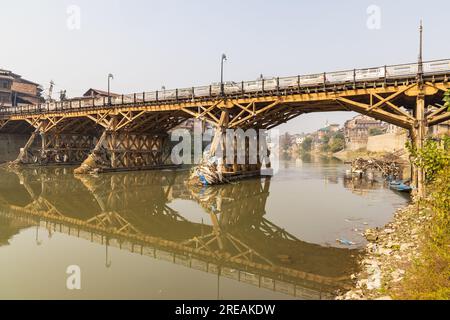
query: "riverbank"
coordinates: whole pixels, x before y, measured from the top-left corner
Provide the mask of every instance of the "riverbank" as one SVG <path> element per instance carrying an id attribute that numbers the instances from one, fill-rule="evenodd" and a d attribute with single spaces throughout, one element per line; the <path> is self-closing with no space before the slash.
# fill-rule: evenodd
<path id="1" fill-rule="evenodd" d="M 385 152 L 370 152 L 366 150 L 342 150 L 342 151 L 332 154 L 332 156 L 342 161 L 351 161 L 358 158 L 381 158 L 387 155 L 389 153 Z"/>
<path id="2" fill-rule="evenodd" d="M 396 294 L 401 290 L 401 282 L 404 278 L 407 270 L 411 268 L 412 262 L 419 257 L 421 244 L 424 240 L 421 234 L 424 234 L 425 222 L 431 218 L 426 215 L 424 210 L 418 210 L 417 205 L 410 205 L 405 208 L 399 209 L 395 212 L 393 221 L 389 223 L 383 228 L 366 230 L 365 235 L 368 243 L 360 259 L 360 272 L 352 276 L 355 281 L 355 288 L 337 297 L 338 300 L 394 299 Z"/>
<path id="3" fill-rule="evenodd" d="M 352 276 L 355 284 L 353 289 L 340 295 L 335 299 L 342 300 L 354 300 L 429 299 L 446 300 L 450 299 L 450 254 L 449 205 L 450 175 L 447 168 L 430 188 L 430 196 L 425 200 L 415 201 L 410 205 L 395 212 L 393 220 L 383 228 L 366 230 L 365 235 L 368 243 L 360 259 L 360 272 Z"/>

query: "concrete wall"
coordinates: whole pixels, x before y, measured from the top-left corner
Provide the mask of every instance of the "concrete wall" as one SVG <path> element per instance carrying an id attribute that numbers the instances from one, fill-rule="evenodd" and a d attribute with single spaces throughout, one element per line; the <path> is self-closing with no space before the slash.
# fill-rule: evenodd
<path id="1" fill-rule="evenodd" d="M 0 133 L 0 163 L 11 161 L 17 158 L 20 150 L 26 143 L 30 136 L 21 134 L 4 134 Z"/>
<path id="2" fill-rule="evenodd" d="M 408 139 L 406 134 L 402 133 L 403 134 L 390 133 L 377 136 L 373 136 L 369 137 L 367 145 L 367 151 L 372 152 L 394 152 L 399 150 L 403 150 Z"/>
<path id="3" fill-rule="evenodd" d="M 355 151 L 363 149 L 365 150 L 367 146 L 367 141 L 353 141 L 351 142 L 347 142 L 346 145 L 345 150 L 351 151 Z"/>

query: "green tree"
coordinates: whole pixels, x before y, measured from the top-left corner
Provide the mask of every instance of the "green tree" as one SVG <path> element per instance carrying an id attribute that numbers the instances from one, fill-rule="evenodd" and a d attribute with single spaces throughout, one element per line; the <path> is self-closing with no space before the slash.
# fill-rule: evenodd
<path id="1" fill-rule="evenodd" d="M 323 136 L 322 140 L 321 138 L 323 144 L 328 144 L 331 138 L 330 134 L 325 134 L 327 135 Z"/>
<path id="2" fill-rule="evenodd" d="M 345 137 L 343 132 L 339 131 L 335 133 L 334 138 L 336 139 L 340 139 L 345 140 Z"/>
<path id="3" fill-rule="evenodd" d="M 384 131 L 382 129 L 378 128 L 373 128 L 369 129 L 369 136 L 375 136 L 384 134 Z"/>
<path id="4" fill-rule="evenodd" d="M 288 133 L 286 132 L 285 134 L 280 137 L 280 148 L 284 151 L 286 152 L 290 147 L 292 144 L 292 136 Z"/>
<path id="5" fill-rule="evenodd" d="M 444 169 L 448 169 L 450 166 L 450 155 L 449 151 L 450 143 L 450 136 L 445 136 L 441 142 L 433 140 L 429 140 L 425 141 L 423 148 L 419 150 L 414 149 L 410 143 L 407 144 L 407 148 L 410 152 L 411 158 L 415 165 L 420 167 L 424 169 L 426 173 L 426 179 L 428 183 L 434 182 L 438 176 Z"/>
<path id="6" fill-rule="evenodd" d="M 310 152 L 312 147 L 312 143 L 313 141 L 311 137 L 306 137 L 308 138 L 305 138 L 301 145 L 303 151 L 306 152 Z"/>
<path id="7" fill-rule="evenodd" d="M 450 112 L 450 90 L 448 91 L 444 94 L 444 98 L 443 100 L 445 104 L 446 107 L 448 108 L 447 111 Z"/>
<path id="8" fill-rule="evenodd" d="M 442 141 L 427 140 L 421 150 L 414 150 L 410 145 L 406 146 L 410 151 L 412 160 L 415 164 L 423 168 L 426 172 L 428 195 L 426 199 L 421 199 L 418 205 L 423 208 L 418 214 L 427 214 L 429 219 L 424 220 L 426 225 L 424 239 L 422 243 L 420 256 L 411 267 L 403 283 L 403 289 L 401 299 L 415 300 L 420 299 L 431 299 L 446 300 L 450 299 L 450 180 L 450 137 L 446 136 Z"/>
<path id="9" fill-rule="evenodd" d="M 335 153 L 341 151 L 345 148 L 345 142 L 344 138 L 339 136 L 335 136 L 330 142 L 329 144 L 329 148 L 331 152 Z"/>

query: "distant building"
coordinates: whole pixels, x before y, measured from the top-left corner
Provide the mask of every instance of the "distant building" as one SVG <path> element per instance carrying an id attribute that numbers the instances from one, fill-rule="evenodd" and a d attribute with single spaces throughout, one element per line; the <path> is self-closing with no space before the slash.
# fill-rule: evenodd
<path id="1" fill-rule="evenodd" d="M 300 136 L 302 137 L 296 137 L 295 142 L 297 145 L 300 145 L 305 141 L 306 137 L 304 136 Z"/>
<path id="2" fill-rule="evenodd" d="M 108 92 L 102 90 L 90 88 L 80 97 L 76 97 L 70 98 L 64 97 L 64 100 L 61 96 L 61 100 L 68 101 L 76 102 L 77 101 L 91 101 L 92 99 L 105 98 L 105 103 L 106 101 L 108 96 Z M 121 96 L 122 95 L 116 93 L 110 92 L 109 95 L 112 98 L 116 98 Z"/>
<path id="3" fill-rule="evenodd" d="M 371 129 L 379 129 L 385 131 L 388 126 L 383 122 L 364 115 L 359 115 L 347 121 L 344 125 L 344 133 L 346 145 L 346 150 L 356 150 L 366 148 Z"/>
<path id="4" fill-rule="evenodd" d="M 317 131 L 318 138 L 321 139 L 325 137 L 326 135 L 338 132 L 340 128 L 340 125 L 338 124 L 332 124 L 330 125 L 325 126 L 327 127 L 322 128 Z"/>
<path id="5" fill-rule="evenodd" d="M 391 134 L 399 134 L 404 133 L 405 129 L 402 128 L 392 124 L 387 124 L 387 126 L 386 133 Z"/>
<path id="6" fill-rule="evenodd" d="M 83 98 L 95 98 L 104 97 L 108 97 L 108 92 L 102 90 L 90 88 L 90 89 L 83 94 Z M 109 95 L 111 97 L 118 97 L 121 95 L 114 93 L 110 92 Z"/>
<path id="7" fill-rule="evenodd" d="M 19 75 L 7 70 L 0 69 L 0 106 L 7 107 L 17 106 L 22 105 L 37 104 L 43 102 L 42 93 L 42 89 L 40 85 L 31 81 L 27 80 L 23 78 Z"/>
<path id="8" fill-rule="evenodd" d="M 433 136 L 434 137 L 440 137 L 444 135 L 450 135 L 450 121 L 447 121 L 440 124 L 432 126 L 429 129 L 429 135 Z"/>

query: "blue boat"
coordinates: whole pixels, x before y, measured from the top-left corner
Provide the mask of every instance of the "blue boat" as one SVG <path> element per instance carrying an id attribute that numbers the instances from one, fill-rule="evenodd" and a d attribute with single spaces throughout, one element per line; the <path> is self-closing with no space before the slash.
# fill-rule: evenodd
<path id="1" fill-rule="evenodd" d="M 410 192 L 414 189 L 410 186 L 405 184 L 404 182 L 400 181 L 391 181 L 393 182 L 389 182 L 389 187 L 394 190 L 401 192 Z"/>

